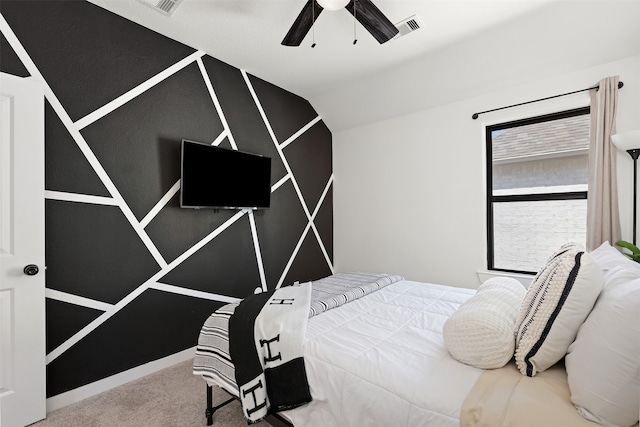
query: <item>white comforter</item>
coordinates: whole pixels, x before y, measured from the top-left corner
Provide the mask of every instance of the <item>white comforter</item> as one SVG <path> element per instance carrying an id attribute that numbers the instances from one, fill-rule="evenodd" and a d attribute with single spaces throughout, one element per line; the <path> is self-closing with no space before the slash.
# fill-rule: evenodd
<path id="1" fill-rule="evenodd" d="M 417 427 L 458 426 L 462 403 L 482 371 L 456 361 L 448 353 L 444 344 L 442 330 L 445 320 L 466 300 L 474 294 L 473 290 L 403 280 L 390 285 L 367 296 L 309 319 L 304 346 L 304 358 L 313 401 L 305 406 L 282 413 L 297 426 L 306 427 L 343 426 Z"/>

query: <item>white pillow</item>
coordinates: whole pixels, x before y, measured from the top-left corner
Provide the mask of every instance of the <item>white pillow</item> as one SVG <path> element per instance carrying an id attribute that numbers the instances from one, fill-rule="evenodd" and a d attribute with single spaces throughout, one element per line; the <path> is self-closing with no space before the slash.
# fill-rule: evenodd
<path id="1" fill-rule="evenodd" d="M 597 248 L 590 252 L 591 255 L 600 266 L 605 273 L 609 270 L 620 265 L 637 266 L 638 264 L 626 256 L 617 249 L 610 245 L 608 241 L 606 241 Z"/>
<path id="2" fill-rule="evenodd" d="M 534 280 L 524 297 L 516 325 L 516 341 L 515 360 L 518 368 L 522 374 L 532 377 L 538 372 L 546 370 L 564 357 L 569 346 L 573 341 L 579 328 L 590 312 L 603 286 L 603 277 L 602 270 L 589 253 L 585 252 L 581 245 L 570 244 L 563 246 L 551 256 Z"/>
<path id="3" fill-rule="evenodd" d="M 604 287 L 614 286 L 618 284 L 623 283 L 634 280 L 640 278 L 640 264 L 631 261 L 631 263 L 636 265 L 621 264 L 610 269 L 604 272 Z"/>
<path id="4" fill-rule="evenodd" d="M 526 291 L 520 282 L 512 278 L 492 278 L 481 284 L 476 294 L 462 304 L 457 311 L 448 318 L 444 325 L 443 332 L 445 344 L 451 355 L 458 361 L 478 368 L 487 369 L 499 368 L 505 365 L 513 356 L 515 344 L 513 332 L 521 303 Z"/>
<path id="5" fill-rule="evenodd" d="M 589 420 L 611 427 L 628 427 L 638 422 L 640 407 L 640 278 L 606 287 L 602 292 L 592 311 L 579 330 L 576 339 L 569 348 L 565 361 L 572 401 L 582 416 Z"/>

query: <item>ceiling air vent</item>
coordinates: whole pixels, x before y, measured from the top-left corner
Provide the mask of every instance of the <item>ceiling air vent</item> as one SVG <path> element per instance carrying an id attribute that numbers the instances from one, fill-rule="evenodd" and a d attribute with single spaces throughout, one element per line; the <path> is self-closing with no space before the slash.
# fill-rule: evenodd
<path id="1" fill-rule="evenodd" d="M 396 39 L 410 33 L 420 29 L 424 26 L 416 14 L 410 17 L 396 24 L 395 25 L 399 32 L 395 37 Z"/>
<path id="2" fill-rule="evenodd" d="M 182 1 L 183 0 L 138 0 L 139 2 L 144 4 L 165 15 L 170 16 L 175 10 Z"/>

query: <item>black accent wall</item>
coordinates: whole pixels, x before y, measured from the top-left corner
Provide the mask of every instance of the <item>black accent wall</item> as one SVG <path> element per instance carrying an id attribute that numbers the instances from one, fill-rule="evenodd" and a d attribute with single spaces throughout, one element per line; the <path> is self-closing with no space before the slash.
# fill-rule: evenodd
<path id="1" fill-rule="evenodd" d="M 48 86 L 45 109 L 46 206 L 47 368 L 47 397 L 54 396 L 195 346 L 200 327 L 208 315 L 230 298 L 244 298 L 258 288 L 267 288 L 320 278 L 333 272 L 331 133 L 306 100 L 234 67 L 84 1 L 1 0 L 0 12 L 10 28 L 0 36 L 0 71 L 40 79 Z M 230 210 L 196 210 L 179 208 L 180 142 L 185 138 L 272 157 L 272 182 L 271 209 L 253 213 Z"/>

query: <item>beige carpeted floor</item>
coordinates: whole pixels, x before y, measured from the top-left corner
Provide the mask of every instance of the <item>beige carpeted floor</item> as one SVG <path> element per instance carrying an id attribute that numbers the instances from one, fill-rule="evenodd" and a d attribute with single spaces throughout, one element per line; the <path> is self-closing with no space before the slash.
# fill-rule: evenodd
<path id="1" fill-rule="evenodd" d="M 176 365 L 69 406 L 48 413 L 46 419 L 31 425 L 33 427 L 179 427 L 205 426 L 206 384 L 202 378 L 193 375 L 191 371 L 192 362 L 188 361 Z M 248 423 L 243 419 L 239 403 L 235 401 L 215 412 L 213 427 L 246 427 Z M 230 398 L 228 394 L 214 387 L 214 406 Z M 254 424 L 258 427 L 268 427 L 267 422 Z"/>

